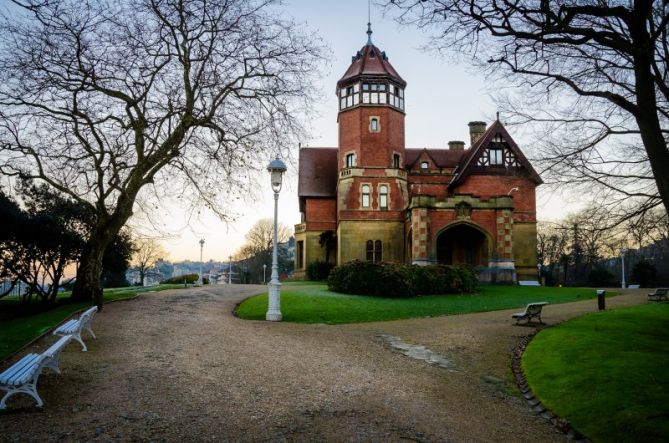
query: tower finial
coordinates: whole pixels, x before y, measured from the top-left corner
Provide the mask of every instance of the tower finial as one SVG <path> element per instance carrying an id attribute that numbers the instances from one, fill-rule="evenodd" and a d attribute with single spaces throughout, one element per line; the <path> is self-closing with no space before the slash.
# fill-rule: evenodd
<path id="1" fill-rule="evenodd" d="M 368 38 L 367 45 L 372 45 L 371 34 L 372 36 L 371 23 L 371 0 L 368 0 L 368 24 L 367 22 L 368 27 L 367 32 Z"/>

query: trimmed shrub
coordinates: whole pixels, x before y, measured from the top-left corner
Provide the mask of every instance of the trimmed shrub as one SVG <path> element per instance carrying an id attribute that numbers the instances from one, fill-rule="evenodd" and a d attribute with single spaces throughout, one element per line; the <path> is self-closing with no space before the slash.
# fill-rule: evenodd
<path id="1" fill-rule="evenodd" d="M 322 281 L 327 279 L 331 271 L 334 267 L 334 264 L 328 262 L 322 261 L 316 261 L 311 263 L 307 266 L 306 273 L 308 279 L 315 281 Z"/>
<path id="2" fill-rule="evenodd" d="M 612 273 L 606 269 L 597 267 L 589 272 L 588 278 L 588 282 L 591 286 L 600 287 L 608 287 L 617 286 L 616 279 Z"/>
<path id="3" fill-rule="evenodd" d="M 179 284 L 184 283 L 184 279 L 188 283 L 193 283 L 197 282 L 199 278 L 198 274 L 192 273 L 194 274 L 188 274 L 172 277 L 167 279 L 160 282 L 162 284 Z"/>
<path id="4" fill-rule="evenodd" d="M 328 279 L 328 286 L 330 290 L 343 293 L 397 298 L 398 297 L 412 297 L 418 295 L 465 293 L 471 293 L 476 291 L 478 287 L 478 280 L 476 275 L 471 269 L 442 265 L 426 266 L 408 265 L 393 263 L 375 263 L 355 260 L 336 267 L 332 270 Z"/>

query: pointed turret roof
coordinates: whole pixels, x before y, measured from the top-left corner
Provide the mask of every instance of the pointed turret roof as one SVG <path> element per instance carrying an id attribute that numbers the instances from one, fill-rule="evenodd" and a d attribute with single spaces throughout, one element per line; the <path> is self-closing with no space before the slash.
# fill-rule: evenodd
<path id="1" fill-rule="evenodd" d="M 373 44 L 371 38 L 372 32 L 370 23 L 368 23 L 368 28 L 367 32 L 368 38 L 367 42 L 352 58 L 352 63 L 337 84 L 337 87 L 340 88 L 348 84 L 352 83 L 360 77 L 365 76 L 390 79 L 397 83 L 402 87 L 406 87 L 406 81 L 401 77 L 390 63 L 386 54 Z"/>

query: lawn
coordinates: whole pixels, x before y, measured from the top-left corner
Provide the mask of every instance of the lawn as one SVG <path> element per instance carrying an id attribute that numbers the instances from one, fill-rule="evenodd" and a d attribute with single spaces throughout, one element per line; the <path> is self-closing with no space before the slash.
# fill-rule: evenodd
<path id="1" fill-rule="evenodd" d="M 669 303 L 651 303 L 640 306 L 586 315 L 540 332 L 529 345 L 523 357 L 523 366 L 527 379 L 535 394 L 547 408 L 570 422 L 575 429 L 594 441 L 669 441 L 669 327 Z"/>
<path id="2" fill-rule="evenodd" d="M 52 328 L 76 312 L 91 306 L 91 302 L 60 304 L 53 309 L 33 315 L 19 317 L 8 320 L 0 321 L 0 362 L 4 359 Z M 138 293 L 150 291 L 158 291 L 183 287 L 183 285 L 162 285 L 155 287 L 148 287 L 144 288 L 132 287 L 104 290 L 104 301 L 106 302 L 134 297 Z M 5 305 L 18 302 L 8 297 L 0 303 Z M 68 296 L 64 294 L 60 297 Z"/>
<path id="3" fill-rule="evenodd" d="M 328 291 L 325 284 L 283 283 L 281 293 L 281 309 L 284 321 L 300 323 L 315 323 L 338 324 L 393 320 L 420 317 L 448 315 L 499 310 L 522 307 L 531 302 L 544 301 L 555 304 L 596 298 L 595 289 L 585 288 L 567 288 L 512 286 L 482 286 L 480 293 L 473 295 L 448 295 L 426 296 L 405 299 L 387 298 L 341 294 Z M 237 313 L 240 318 L 254 320 L 264 320 L 267 307 L 267 294 L 262 294 L 245 300 L 237 309 Z"/>

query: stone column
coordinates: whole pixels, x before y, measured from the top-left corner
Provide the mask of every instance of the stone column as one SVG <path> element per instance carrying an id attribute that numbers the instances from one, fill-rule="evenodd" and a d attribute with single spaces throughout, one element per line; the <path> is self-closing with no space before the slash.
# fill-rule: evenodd
<path id="1" fill-rule="evenodd" d="M 429 234 L 428 211 L 426 208 L 414 208 L 411 213 L 412 235 L 412 264 L 426 265 L 430 263 L 429 258 Z"/>

